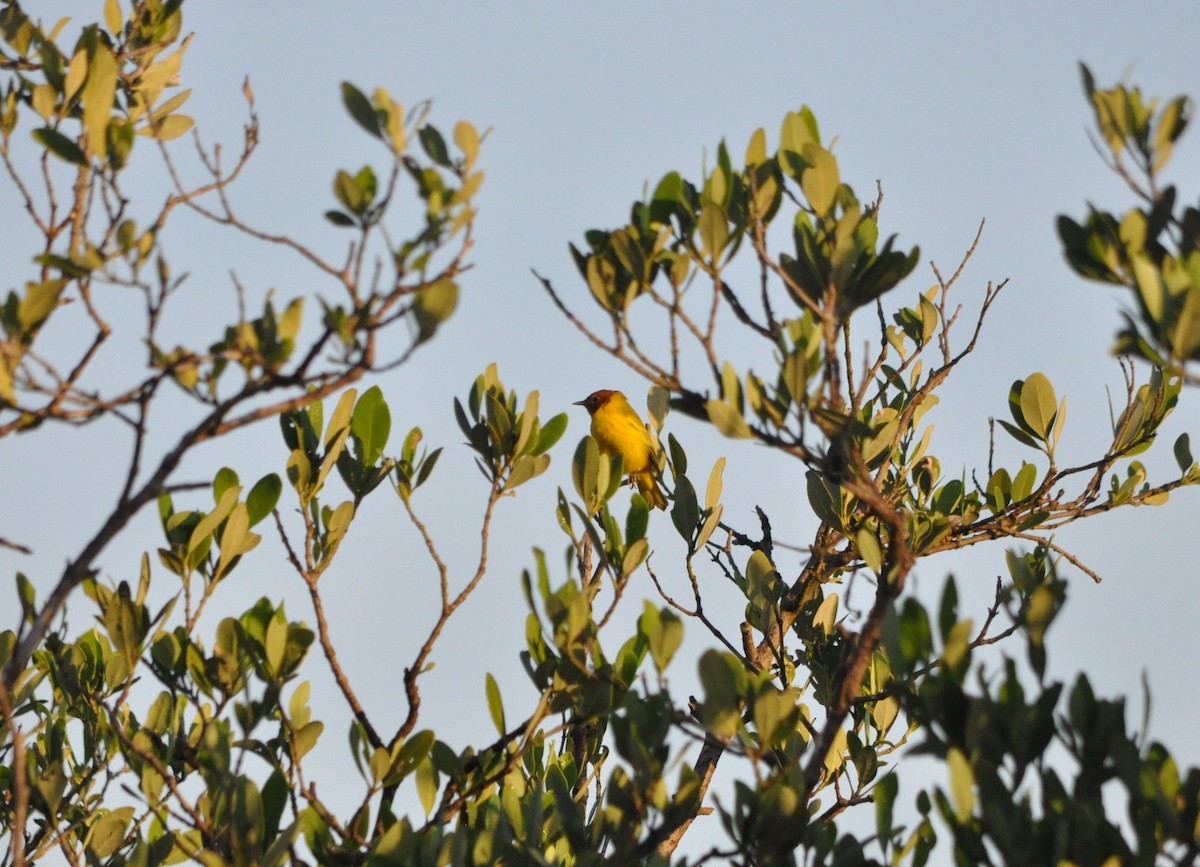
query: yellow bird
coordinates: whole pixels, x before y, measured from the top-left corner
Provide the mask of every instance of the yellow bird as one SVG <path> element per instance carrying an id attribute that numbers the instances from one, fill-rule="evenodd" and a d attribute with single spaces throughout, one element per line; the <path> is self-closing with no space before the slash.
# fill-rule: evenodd
<path id="1" fill-rule="evenodd" d="M 642 496 L 652 508 L 667 509 L 667 500 L 655 477 L 655 454 L 651 438 L 642 420 L 621 392 L 606 389 L 597 391 L 575 404 L 585 407 L 591 417 L 591 433 L 602 454 L 621 457 L 624 470 L 636 484 Z"/>

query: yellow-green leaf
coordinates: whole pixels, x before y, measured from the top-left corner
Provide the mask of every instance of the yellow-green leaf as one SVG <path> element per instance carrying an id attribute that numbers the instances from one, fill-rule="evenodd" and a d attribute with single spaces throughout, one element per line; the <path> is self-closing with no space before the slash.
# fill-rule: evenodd
<path id="1" fill-rule="evenodd" d="M 160 141 L 169 141 L 181 136 L 191 129 L 194 123 L 192 118 L 184 115 L 174 114 L 156 121 L 152 121 L 150 125 L 141 131 L 143 135 L 148 135 Z"/>
<path id="2" fill-rule="evenodd" d="M 88 65 L 87 53 L 85 49 L 79 49 L 71 59 L 63 85 L 63 93 L 64 102 L 69 102 L 79 89 L 86 78 Z"/>
<path id="3" fill-rule="evenodd" d="M 487 673 L 485 680 L 487 702 L 492 721 L 500 735 L 504 735 L 507 731 L 501 693 L 494 677 L 491 673 Z"/>
<path id="4" fill-rule="evenodd" d="M 93 53 L 82 95 L 83 109 L 83 124 L 86 134 L 85 144 L 88 152 L 93 154 L 104 153 L 105 135 L 114 104 L 118 71 L 115 59 L 110 49 L 103 42 L 98 42 Z"/>
<path id="5" fill-rule="evenodd" d="M 723 487 L 722 476 L 726 463 L 726 459 L 723 455 L 715 463 L 711 472 L 706 489 L 705 502 L 705 508 L 710 510 L 716 507 L 720 499 Z"/>
<path id="6" fill-rule="evenodd" d="M 715 263 L 729 241 L 729 232 L 728 225 L 724 210 L 714 202 L 707 202 L 702 207 L 698 222 L 703 252 Z"/>
<path id="7" fill-rule="evenodd" d="M 831 153 L 815 144 L 806 144 L 803 150 L 803 157 L 807 165 L 801 176 L 801 187 L 810 204 L 819 216 L 827 215 L 832 210 L 840 180 L 840 176 L 836 160 Z"/>
<path id="8" fill-rule="evenodd" d="M 1058 404 L 1052 385 L 1044 374 L 1037 372 L 1025 379 L 1020 396 L 1020 409 L 1028 427 L 1043 439 L 1047 438 L 1053 426 Z"/>
<path id="9" fill-rule="evenodd" d="M 114 35 L 120 34 L 124 27 L 124 17 L 120 7 L 119 0 L 105 0 L 104 13 L 105 24 L 110 33 Z"/>
<path id="10" fill-rule="evenodd" d="M 53 86 L 44 83 L 34 86 L 31 96 L 31 104 L 35 112 L 44 120 L 49 121 L 56 108 L 56 92 Z"/>
<path id="11" fill-rule="evenodd" d="M 708 416 L 713 425 L 724 435 L 731 438 L 748 438 L 754 435 L 741 415 L 733 406 L 719 399 L 709 399 L 706 405 Z"/>
<path id="12" fill-rule="evenodd" d="M 468 171 L 473 165 L 477 157 L 480 141 L 479 133 L 474 126 L 465 120 L 461 120 L 454 125 L 453 136 L 456 145 L 464 153 L 465 167 Z"/>
<path id="13" fill-rule="evenodd" d="M 947 756 L 947 765 L 949 773 L 951 801 L 956 819 L 961 823 L 967 822 L 973 813 L 975 802 L 975 779 L 969 761 L 963 752 L 956 747 L 950 747 Z"/>

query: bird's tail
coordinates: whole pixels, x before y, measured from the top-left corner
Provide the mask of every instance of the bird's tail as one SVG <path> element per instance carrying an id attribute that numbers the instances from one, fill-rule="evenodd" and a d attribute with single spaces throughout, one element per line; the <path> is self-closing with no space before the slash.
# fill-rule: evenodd
<path id="1" fill-rule="evenodd" d="M 651 507 L 665 510 L 667 506 L 667 499 L 654 476 L 650 471 L 634 474 L 638 491 Z"/>

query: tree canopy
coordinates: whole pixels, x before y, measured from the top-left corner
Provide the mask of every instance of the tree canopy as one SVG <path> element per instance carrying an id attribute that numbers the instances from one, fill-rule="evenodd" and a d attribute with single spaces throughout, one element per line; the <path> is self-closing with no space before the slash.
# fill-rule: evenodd
<path id="1" fill-rule="evenodd" d="M 646 389 L 629 398 L 647 422 L 667 513 L 624 490 L 625 466 L 554 408 L 505 384 L 495 362 L 434 410 L 453 414 L 463 443 L 428 444 L 420 426 L 392 435 L 394 395 L 378 375 L 414 364 L 457 309 L 471 267 L 488 136 L 466 119 L 446 124 L 428 103 L 405 106 L 385 88 L 341 83 L 344 112 L 376 154 L 369 165 L 336 171 L 324 220 L 345 245 L 337 258 L 245 217 L 231 194 L 261 144 L 255 94 L 246 82 L 244 138 L 231 154 L 191 134 L 182 2 L 109 3 L 70 40 L 11 1 L 0 12 L 0 154 L 10 195 L 1 206 L 37 238 L 0 303 L 0 440 L 38 439 L 57 426 L 119 425 L 131 446 L 116 501 L 56 575 L 14 573 L 19 606 L 0 627 L 0 820 L 9 865 L 58 860 L 80 864 L 923 864 L 942 851 L 959 863 L 1192 864 L 1200 846 L 1200 776 L 1128 723 L 1123 698 L 1097 695 L 1086 675 L 1058 680 L 1048 669 L 1049 638 L 1072 581 L 1098 576 L 1057 538 L 1060 527 L 1136 506 L 1158 506 L 1200 477 L 1187 434 L 1159 443 L 1163 423 L 1188 392 L 1200 343 L 1200 216 L 1162 176 L 1191 113 L 1189 99 L 1151 100 L 1129 83 L 1103 87 L 1082 67 L 1099 152 L 1132 198 L 1125 214 L 1066 203 L 1057 227 L 1066 261 L 1081 276 L 1121 287 L 1130 304 L 1116 342 L 1125 378 L 1103 446 L 1083 460 L 1060 457 L 1068 404 L 1043 371 L 997 386 L 1004 412 L 986 462 L 956 470 L 940 461 L 929 415 L 974 350 L 1008 284 L 964 285 L 974 243 L 925 290 L 913 285 L 921 250 L 889 223 L 882 183 L 856 193 L 814 111 L 802 105 L 737 144 L 719 142 L 701 173 L 670 171 L 628 207 L 570 244 L 577 282 L 532 276 L 587 350 L 618 360 Z M 484 692 L 460 697 L 461 714 L 491 719 L 495 736 L 466 743 L 423 722 L 423 692 L 446 631 L 487 577 L 501 509 L 540 478 L 560 536 L 521 539 L 532 550 L 519 582 L 528 611 L 523 646 L 488 649 L 521 658 L 526 683 L 498 682 L 477 650 Z M 324 607 L 348 546 L 396 544 L 395 560 L 437 587 L 436 610 L 386 665 L 404 709 L 394 717 L 365 707 L 359 691 L 380 673 L 345 665 Z M 281 297 L 237 284 L 237 311 L 225 321 L 196 321 L 183 337 L 162 325 L 196 289 L 172 267 L 172 240 L 184 215 L 302 259 L 322 288 Z M 689 432 L 704 427 L 759 445 L 817 528 L 804 542 L 777 539 L 767 509 L 749 525 L 723 508 L 734 460 L 689 461 Z M 209 603 L 231 582 L 250 581 L 265 548 L 285 558 L 312 607 L 302 615 L 267 595 L 236 616 L 213 616 Z M 479 472 L 477 512 L 451 540 L 430 531 L 447 449 L 468 449 Z M 946 576 L 932 600 L 910 586 L 926 557 L 989 545 L 1006 577 Z M 390 490 L 417 543 L 354 536 L 355 521 Z M 277 471 L 243 481 L 231 436 L 246 429 L 278 443 Z M 149 512 L 160 524 L 138 563 L 111 562 L 112 543 Z M 330 731 L 309 685 L 318 668 L 337 684 L 349 731 Z M 205 443 L 219 443 L 223 465 L 199 482 L 180 468 Z M 156 161 L 166 194 L 135 202 L 128 179 Z M 945 768 L 942 784 L 907 777 L 904 757 L 925 754 Z M 314 779 L 310 758 L 318 744 L 340 756 L 338 780 Z M 989 604 L 975 609 L 959 591 L 965 582 L 995 584 Z M 48 541 L 12 538 L 0 527 L 0 547 L 16 556 Z M 1175 470 L 1153 473 L 1144 454 L 1171 449 Z M 715 585 L 737 594 L 737 610 L 714 609 Z M 705 637 L 700 654 L 684 653 L 684 630 Z M 679 689 L 679 670 L 695 672 L 696 696 Z M 199 160 L 201 179 L 179 168 L 183 152 Z M 114 367 L 105 348 L 137 346 Z M 37 494 L 3 489 L 6 507 Z M 477 545 L 466 573 L 452 564 Z M 732 781 L 718 792 L 718 762 Z"/>

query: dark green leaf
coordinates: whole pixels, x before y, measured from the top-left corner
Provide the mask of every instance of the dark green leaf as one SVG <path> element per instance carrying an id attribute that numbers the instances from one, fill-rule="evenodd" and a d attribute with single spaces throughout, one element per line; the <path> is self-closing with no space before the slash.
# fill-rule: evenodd
<path id="1" fill-rule="evenodd" d="M 381 134 L 377 115 L 365 95 L 353 85 L 348 82 L 343 82 L 341 86 L 343 102 L 349 114 L 364 130 L 375 137 L 380 138 Z"/>
<path id="2" fill-rule="evenodd" d="M 282 483 L 280 477 L 273 473 L 264 476 L 253 486 L 246 499 L 246 503 L 250 526 L 254 526 L 266 517 L 271 514 L 277 504 L 282 488 Z"/>
<path id="3" fill-rule="evenodd" d="M 886 851 L 891 838 L 893 825 L 893 807 L 898 790 L 898 779 L 895 774 L 888 774 L 879 780 L 872 791 L 875 803 L 877 833 L 880 841 Z"/>
<path id="4" fill-rule="evenodd" d="M 1174 445 L 1174 455 L 1181 472 L 1186 474 L 1195 462 L 1190 449 L 1190 438 L 1189 434 L 1185 432 L 1178 437 Z"/>
<path id="5" fill-rule="evenodd" d="M 34 130 L 32 134 L 35 139 L 54 155 L 67 162 L 81 166 L 88 166 L 88 161 L 83 150 L 73 141 L 66 136 L 54 129 L 48 127 Z"/>
<path id="6" fill-rule="evenodd" d="M 325 218 L 335 226 L 344 227 L 354 227 L 358 225 L 353 218 L 343 212 L 335 210 L 329 210 L 324 213 Z"/>
<path id="7" fill-rule="evenodd" d="M 645 537 L 649 518 L 649 507 L 644 498 L 639 495 L 631 498 L 630 508 L 627 514 L 625 530 L 626 542 L 630 544 Z"/>
<path id="8" fill-rule="evenodd" d="M 448 168 L 452 167 L 445 142 L 439 131 L 434 126 L 426 125 L 419 130 L 418 136 L 421 144 L 427 155 L 437 164 Z"/>
<path id="9" fill-rule="evenodd" d="M 686 474 L 687 466 L 687 460 L 685 451 L 673 434 L 668 434 L 668 448 L 673 472 L 676 477 Z"/>
<path id="10" fill-rule="evenodd" d="M 671 511 L 672 520 L 678 532 L 687 543 L 691 544 L 699 518 L 699 509 L 695 491 L 691 483 L 686 476 L 676 475 L 675 502 Z"/>

